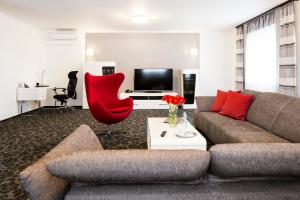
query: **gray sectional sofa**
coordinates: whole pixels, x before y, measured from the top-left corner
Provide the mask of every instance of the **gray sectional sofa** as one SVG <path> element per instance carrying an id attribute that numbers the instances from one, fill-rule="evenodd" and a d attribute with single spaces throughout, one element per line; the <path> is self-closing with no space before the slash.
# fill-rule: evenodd
<path id="1" fill-rule="evenodd" d="M 256 91 L 246 90 L 242 92 L 245 93 L 257 94 L 248 111 L 247 117 L 247 121 L 241 121 L 232 119 L 221 115 L 217 113 L 209 112 L 215 97 L 197 97 L 196 99 L 198 107 L 198 111 L 195 113 L 194 120 L 196 128 L 200 130 L 206 138 L 214 144 L 235 143 L 300 143 L 300 98 L 296 98 L 276 93 L 261 93 Z"/>
<path id="2" fill-rule="evenodd" d="M 300 100 L 276 94 L 260 93 L 256 97 L 250 109 L 247 122 L 238 121 L 213 113 L 207 112 L 213 99 L 212 97 L 197 97 L 199 111 L 195 115 L 195 123 L 205 136 L 215 143 L 208 151 L 182 150 L 104 150 L 92 130 L 84 124 L 72 133 L 55 148 L 38 161 L 21 172 L 20 177 L 22 186 L 31 200 L 57 200 L 61 199 L 72 200 L 105 200 L 151 200 L 164 199 L 168 200 L 219 199 L 300 199 L 300 144 L 297 144 L 300 135 L 299 128 L 300 120 L 299 116 L 300 106 Z"/>

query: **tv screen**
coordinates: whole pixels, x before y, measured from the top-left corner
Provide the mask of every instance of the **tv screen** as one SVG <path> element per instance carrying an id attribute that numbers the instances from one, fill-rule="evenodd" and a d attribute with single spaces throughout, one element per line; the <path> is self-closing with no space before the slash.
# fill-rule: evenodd
<path id="1" fill-rule="evenodd" d="M 144 69 L 135 69 L 134 76 L 134 90 L 139 91 L 169 91 L 173 90 L 173 71 L 172 69 L 164 68 L 148 68 Z"/>

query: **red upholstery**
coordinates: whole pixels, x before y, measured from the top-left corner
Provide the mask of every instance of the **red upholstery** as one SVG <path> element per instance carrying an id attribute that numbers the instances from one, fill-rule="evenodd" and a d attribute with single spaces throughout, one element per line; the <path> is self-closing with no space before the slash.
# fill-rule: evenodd
<path id="1" fill-rule="evenodd" d="M 232 90 L 227 91 L 217 90 L 217 95 L 213 104 L 211 107 L 211 112 L 220 112 L 222 109 L 224 104 L 225 104 L 228 94 L 231 92 L 241 93 L 241 91 L 230 91 Z"/>
<path id="2" fill-rule="evenodd" d="M 229 93 L 222 109 L 220 113 L 221 114 L 230 117 L 234 119 L 241 120 L 246 120 L 246 116 L 249 108 L 254 98 L 254 95 L 252 94 L 241 94 L 234 92 L 229 92 Z"/>
<path id="3" fill-rule="evenodd" d="M 102 76 L 94 76 L 87 73 L 85 75 L 85 82 L 87 98 L 90 111 L 94 118 L 98 121 L 102 123 L 109 124 L 114 124 L 119 122 L 127 118 L 132 111 L 133 107 L 133 102 L 132 98 L 128 98 L 121 100 L 118 97 L 118 91 L 125 77 L 124 74 L 120 73 L 113 74 Z"/>

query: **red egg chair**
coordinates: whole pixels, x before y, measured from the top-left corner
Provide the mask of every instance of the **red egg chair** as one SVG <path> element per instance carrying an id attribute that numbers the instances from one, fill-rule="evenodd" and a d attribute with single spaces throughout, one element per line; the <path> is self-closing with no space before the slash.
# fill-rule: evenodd
<path id="1" fill-rule="evenodd" d="M 103 123 L 108 125 L 107 129 L 109 134 L 111 133 L 111 125 L 120 122 L 128 117 L 132 111 L 133 107 L 133 101 L 131 97 L 124 99 L 120 100 L 118 97 L 118 91 L 125 77 L 123 73 L 119 73 L 111 74 L 103 76 L 94 76 L 86 72 L 85 77 L 85 83 L 87 98 L 88 103 L 90 111 L 93 116 L 98 122 Z"/>

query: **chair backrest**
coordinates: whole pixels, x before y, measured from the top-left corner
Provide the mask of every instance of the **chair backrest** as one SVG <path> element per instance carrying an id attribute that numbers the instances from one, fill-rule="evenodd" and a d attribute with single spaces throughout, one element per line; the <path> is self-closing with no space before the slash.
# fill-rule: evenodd
<path id="1" fill-rule="evenodd" d="M 79 72 L 77 71 L 71 71 L 70 73 L 69 71 L 68 78 L 69 76 L 69 81 L 67 89 L 67 93 L 69 98 L 76 99 L 77 97 L 76 89 L 77 81 L 78 80 L 76 74 Z"/>
<path id="2" fill-rule="evenodd" d="M 114 103 L 118 101 L 118 91 L 125 77 L 123 73 L 119 73 L 111 74 L 103 76 L 94 76 L 86 72 L 85 77 L 85 81 L 86 91 L 88 103 L 90 105 L 94 103 L 95 102 L 100 102 L 106 107 L 110 108 Z"/>

